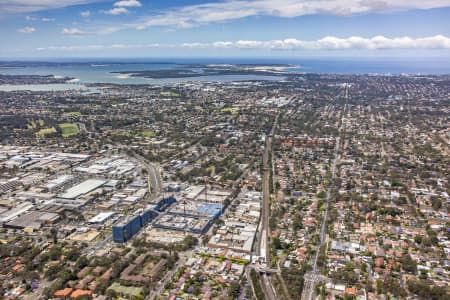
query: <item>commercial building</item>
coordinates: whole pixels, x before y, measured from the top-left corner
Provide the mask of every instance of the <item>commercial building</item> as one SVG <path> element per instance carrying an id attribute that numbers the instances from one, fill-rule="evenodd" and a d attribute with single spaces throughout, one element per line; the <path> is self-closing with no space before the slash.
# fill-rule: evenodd
<path id="1" fill-rule="evenodd" d="M 256 235 L 258 223 L 260 222 L 261 196 L 262 196 L 260 192 L 246 192 L 238 195 L 239 203 L 232 212 L 227 215 L 224 221 L 224 225 L 217 230 L 216 234 L 212 236 L 208 243 L 208 247 L 215 248 L 224 249 L 239 253 L 250 254 Z"/>
<path id="2" fill-rule="evenodd" d="M 119 177 L 132 174 L 136 167 L 136 165 L 131 161 L 121 156 L 112 156 L 114 157 L 101 158 L 95 161 L 88 166 L 82 166 L 75 168 L 75 171 L 82 173 L 92 174 L 93 175 L 97 175 L 102 174 L 109 177 L 111 176 L 115 177 Z"/>
<path id="3" fill-rule="evenodd" d="M 198 197 L 200 193 L 201 193 L 204 191 L 205 187 L 203 186 L 190 186 L 185 190 L 183 194 L 184 194 L 185 198 L 192 200 Z"/>
<path id="4" fill-rule="evenodd" d="M 139 212 L 135 213 L 133 216 L 127 217 L 121 220 L 115 225 L 112 228 L 113 238 L 114 242 L 119 243 L 123 243 L 127 241 L 140 231 L 140 229 L 152 221 L 158 214 L 153 211 L 149 210 L 144 211 L 139 213 Z"/>
<path id="5" fill-rule="evenodd" d="M 228 226 L 226 225 L 218 230 L 216 235 L 212 236 L 208 243 L 208 247 L 215 248 L 227 249 L 248 254 L 250 254 L 252 250 L 253 243 L 256 235 L 256 225 L 232 224 L 236 227 Z"/>
<path id="6" fill-rule="evenodd" d="M 154 209 L 155 210 L 159 212 L 163 212 L 164 211 L 170 206 L 174 203 L 176 202 L 176 200 L 173 196 L 169 197 L 163 198 L 155 204 Z"/>

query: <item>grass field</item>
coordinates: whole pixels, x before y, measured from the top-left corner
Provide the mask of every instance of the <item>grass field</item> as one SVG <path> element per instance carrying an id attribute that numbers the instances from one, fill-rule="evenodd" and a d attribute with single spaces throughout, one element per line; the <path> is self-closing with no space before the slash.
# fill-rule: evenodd
<path id="1" fill-rule="evenodd" d="M 53 133 L 56 133 L 56 129 L 53 127 L 49 128 L 42 129 L 40 130 L 36 133 L 37 137 L 41 138 L 45 138 L 45 136 Z"/>
<path id="2" fill-rule="evenodd" d="M 121 295 L 126 296 L 131 298 L 133 296 L 138 296 L 142 294 L 143 290 L 141 287 L 127 286 L 123 286 L 116 282 L 112 284 L 108 289 L 110 289 Z"/>
<path id="3" fill-rule="evenodd" d="M 81 116 L 81 112 L 77 111 L 73 111 L 75 112 L 67 112 L 67 115 L 76 116 Z"/>
<path id="4" fill-rule="evenodd" d="M 152 138 L 156 137 L 156 134 L 152 131 L 148 130 L 146 131 L 142 131 L 142 132 L 138 134 L 138 136 L 146 138 Z"/>
<path id="5" fill-rule="evenodd" d="M 78 128 L 76 124 L 68 123 L 61 123 L 63 124 L 59 124 L 59 126 L 62 132 L 62 136 L 65 137 L 69 137 L 78 134 Z"/>
<path id="6" fill-rule="evenodd" d="M 234 116 L 234 115 L 238 115 L 239 113 L 239 111 L 233 108 L 224 108 L 219 111 L 226 114 L 230 114 Z"/>
<path id="7" fill-rule="evenodd" d="M 178 97 L 180 96 L 177 92 L 171 91 L 166 91 L 159 93 L 163 96 L 170 97 L 170 96 L 174 97 Z"/>

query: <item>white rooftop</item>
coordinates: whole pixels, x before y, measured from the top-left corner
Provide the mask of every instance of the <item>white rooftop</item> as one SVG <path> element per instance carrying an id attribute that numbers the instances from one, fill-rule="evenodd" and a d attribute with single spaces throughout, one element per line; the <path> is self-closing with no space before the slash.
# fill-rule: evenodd
<path id="1" fill-rule="evenodd" d="M 101 223 L 108 219 L 110 217 L 114 215 L 116 213 L 114 212 L 102 212 L 87 221 L 90 223 Z"/>
<path id="2" fill-rule="evenodd" d="M 89 179 L 77 185 L 70 188 L 62 195 L 61 194 L 61 198 L 70 199 L 74 199 L 80 196 L 88 193 L 104 185 L 107 181 L 103 180 L 95 179 Z"/>

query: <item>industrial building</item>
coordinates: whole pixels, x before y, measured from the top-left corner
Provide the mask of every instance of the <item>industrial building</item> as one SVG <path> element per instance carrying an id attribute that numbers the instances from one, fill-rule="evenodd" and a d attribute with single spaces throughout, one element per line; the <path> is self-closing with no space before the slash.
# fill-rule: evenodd
<path id="1" fill-rule="evenodd" d="M 52 192 L 57 189 L 68 183 L 74 179 L 74 176 L 70 175 L 63 175 L 48 181 L 47 185 L 45 185 L 46 190 L 50 192 Z"/>
<path id="2" fill-rule="evenodd" d="M 93 224 L 102 224 L 116 214 L 113 212 L 102 212 L 92 218 L 88 220 L 88 223 Z"/>
<path id="3" fill-rule="evenodd" d="M 16 218 L 2 225 L 6 228 L 21 229 L 27 229 L 31 231 L 35 230 L 40 229 L 42 225 L 47 224 L 52 224 L 59 220 L 60 216 L 58 214 L 49 212 L 39 211 L 31 211 Z"/>
<path id="4" fill-rule="evenodd" d="M 96 179 L 89 179 L 85 181 L 68 189 L 65 193 L 60 196 L 61 198 L 66 199 L 75 199 L 81 196 L 93 191 L 98 188 L 102 187 L 108 181 Z"/>
<path id="5" fill-rule="evenodd" d="M 258 223 L 260 222 L 261 200 L 261 192 L 245 192 L 238 195 L 239 205 L 230 213 L 229 213 L 224 221 L 224 225 L 217 230 L 216 234 L 212 236 L 208 243 L 208 247 L 230 250 L 234 253 L 241 253 L 250 254 L 256 235 Z"/>
<path id="6" fill-rule="evenodd" d="M 184 197 L 189 200 L 193 200 L 197 198 L 202 192 L 204 192 L 205 187 L 203 186 L 189 186 L 183 193 Z"/>
<path id="7" fill-rule="evenodd" d="M 256 225 L 233 224 L 235 227 L 226 225 L 219 229 L 215 235 L 211 237 L 210 241 L 208 243 L 208 247 L 215 248 L 227 249 L 239 252 L 250 254 L 252 249 L 253 243 L 257 232 Z"/>
<path id="8" fill-rule="evenodd" d="M 0 215 L 0 223 L 8 222 L 9 221 L 15 218 L 33 208 L 33 205 L 29 203 L 25 202 L 23 202 L 9 210 L 6 211 L 1 214 Z"/>
<path id="9" fill-rule="evenodd" d="M 53 200 L 52 200 L 51 204 L 62 207 L 68 209 L 77 209 L 85 205 L 88 201 L 89 200 L 83 199 L 69 199 L 57 198 Z"/>
<path id="10" fill-rule="evenodd" d="M 91 157 L 90 155 L 67 153 L 48 153 L 30 152 L 26 152 L 19 155 L 15 155 L 8 159 L 5 163 L 6 166 L 11 168 L 15 166 L 22 168 L 37 169 L 43 169 L 48 168 L 53 170 L 64 169 L 71 164 L 76 164 L 81 163 L 85 161 Z"/>
<path id="11" fill-rule="evenodd" d="M 119 177 L 132 174 L 132 173 L 136 168 L 136 164 L 122 156 L 115 156 L 111 157 L 103 158 L 98 159 L 88 166 L 82 166 L 75 168 L 75 171 L 88 174 L 97 175 L 102 174 L 108 176 L 112 176 Z"/>
<path id="12" fill-rule="evenodd" d="M 117 203 L 122 202 L 135 203 L 140 201 L 146 196 L 148 192 L 148 188 L 136 188 L 128 186 L 125 188 L 117 191 L 112 195 L 111 200 L 112 201 L 119 202 Z"/>

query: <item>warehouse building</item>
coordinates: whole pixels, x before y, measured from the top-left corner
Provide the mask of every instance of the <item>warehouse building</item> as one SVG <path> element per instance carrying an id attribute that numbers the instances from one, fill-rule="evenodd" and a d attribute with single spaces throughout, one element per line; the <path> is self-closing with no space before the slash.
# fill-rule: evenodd
<path id="1" fill-rule="evenodd" d="M 49 212 L 39 211 L 31 211 L 16 218 L 2 225 L 6 228 L 21 229 L 27 229 L 31 231 L 40 229 L 44 224 L 52 224 L 59 220 L 60 216 L 58 214 Z"/>
<path id="2" fill-rule="evenodd" d="M 1 214 L 0 215 L 0 223 L 8 222 L 9 221 L 15 218 L 33 208 L 33 205 L 27 202 L 23 202 L 9 210 L 6 211 Z"/>
<path id="3" fill-rule="evenodd" d="M 73 180 L 75 178 L 71 175 L 63 175 L 48 181 L 48 182 L 45 186 L 46 190 L 50 192 L 52 192 L 66 184 Z"/>
<path id="4" fill-rule="evenodd" d="M 102 224 L 116 214 L 113 212 L 102 212 L 92 218 L 88 220 L 88 223 L 93 224 Z"/>
<path id="5" fill-rule="evenodd" d="M 96 179 L 89 179 L 85 181 L 68 189 L 65 193 L 60 196 L 60 198 L 67 199 L 75 199 L 79 197 L 95 190 L 98 188 L 102 187 L 108 181 Z"/>

